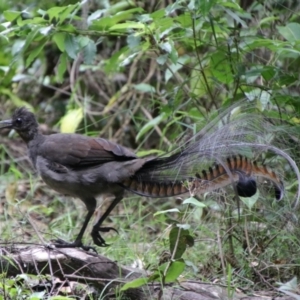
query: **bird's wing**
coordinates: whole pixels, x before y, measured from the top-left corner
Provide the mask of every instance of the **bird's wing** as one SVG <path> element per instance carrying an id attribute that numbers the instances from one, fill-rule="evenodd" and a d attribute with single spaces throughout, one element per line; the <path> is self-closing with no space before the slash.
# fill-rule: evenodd
<path id="1" fill-rule="evenodd" d="M 52 163 L 61 165 L 73 169 L 81 169 L 89 167 L 96 167 L 102 164 L 114 161 L 120 161 L 120 162 L 132 160 L 137 158 L 135 154 L 126 148 L 117 144 L 101 138 L 93 138 L 75 134 L 52 134 L 54 135 L 49 135 L 39 148 L 39 154 Z"/>

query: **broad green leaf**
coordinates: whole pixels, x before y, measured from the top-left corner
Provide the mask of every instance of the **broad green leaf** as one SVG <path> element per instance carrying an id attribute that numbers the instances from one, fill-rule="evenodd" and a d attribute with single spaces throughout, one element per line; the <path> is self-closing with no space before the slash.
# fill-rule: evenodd
<path id="1" fill-rule="evenodd" d="M 148 283 L 148 278 L 138 278 L 134 280 L 123 285 L 121 289 L 121 291 L 125 291 L 131 288 L 137 288 L 144 285 Z"/>
<path id="2" fill-rule="evenodd" d="M 184 28 L 191 28 L 192 26 L 192 19 L 190 13 L 186 12 L 184 13 L 179 15 L 175 17 L 175 20 L 179 22 Z"/>
<path id="3" fill-rule="evenodd" d="M 63 32 L 57 32 L 59 33 L 55 33 L 52 38 L 53 38 L 54 41 L 61 52 L 64 52 L 65 50 L 65 42 L 66 36 L 67 34 Z"/>
<path id="4" fill-rule="evenodd" d="M 4 11 L 3 14 L 3 15 L 7 21 L 13 22 L 15 20 L 21 15 L 21 12 L 16 11 L 12 11 L 6 10 L 8 11 Z"/>
<path id="5" fill-rule="evenodd" d="M 70 58 L 75 59 L 76 59 L 77 55 L 79 51 L 79 45 L 77 40 L 74 36 L 70 34 L 66 34 L 65 43 L 65 49 Z"/>
<path id="6" fill-rule="evenodd" d="M 180 259 L 176 261 L 172 261 L 169 268 L 168 268 L 165 279 L 165 283 L 175 282 L 185 269 L 185 264 L 183 259 Z M 160 267 L 160 270 L 164 272 L 165 268 L 166 270 L 167 262 Z"/>
<path id="7" fill-rule="evenodd" d="M 217 3 L 217 0 L 210 0 L 208 1 L 200 1 L 199 4 L 200 4 L 199 7 L 199 13 L 201 13 L 201 15 L 207 15 L 210 11 L 213 6 Z M 189 5 L 190 10 L 191 9 L 193 9 L 196 7 L 191 7 L 191 4 L 195 1 L 191 1 Z"/>
<path id="8" fill-rule="evenodd" d="M 138 133 L 136 137 L 137 142 L 143 135 L 144 135 L 149 131 L 152 129 L 162 121 L 166 118 L 166 114 L 164 113 L 161 114 L 144 125 Z"/>
<path id="9" fill-rule="evenodd" d="M 197 207 L 201 208 L 206 207 L 206 205 L 195 198 L 194 197 L 190 197 L 186 199 L 185 199 L 182 204 L 191 204 Z"/>
<path id="10" fill-rule="evenodd" d="M 84 63 L 90 65 L 92 64 L 95 58 L 97 49 L 96 45 L 94 41 L 89 39 L 88 43 L 87 44 L 83 49 L 83 53 Z"/>
<path id="11" fill-rule="evenodd" d="M 141 41 L 141 37 L 136 35 L 137 34 L 132 34 L 127 37 L 127 43 L 130 49 L 135 49 L 140 46 Z"/>
<path id="12" fill-rule="evenodd" d="M 48 24 L 48 23 L 44 18 L 40 17 L 36 17 L 31 20 L 31 24 Z"/>
<path id="13" fill-rule="evenodd" d="M 83 48 L 88 45 L 88 44 L 90 40 L 90 38 L 86 36 L 78 36 L 77 39 L 78 45 L 79 43 L 79 48 Z"/>
<path id="14" fill-rule="evenodd" d="M 150 14 L 150 17 L 154 20 L 158 20 L 164 17 L 166 13 L 165 9 L 159 9 L 161 10 L 154 11 L 154 12 Z"/>
<path id="15" fill-rule="evenodd" d="M 165 210 L 162 211 L 159 211 L 153 214 L 153 216 L 156 216 L 161 214 L 165 214 L 170 212 L 174 212 L 179 213 L 180 212 L 179 209 L 175 208 L 171 209 Z"/>
<path id="16" fill-rule="evenodd" d="M 74 133 L 78 127 L 81 122 L 83 118 L 83 110 L 82 108 L 78 108 L 78 109 L 69 110 L 65 116 L 60 120 L 60 131 L 63 133 Z"/>
<path id="17" fill-rule="evenodd" d="M 220 82 L 225 84 L 229 84 L 233 82 L 233 75 L 231 69 L 231 65 L 230 59 L 234 59 L 234 57 L 229 58 L 225 49 L 219 49 L 221 50 L 217 51 L 211 55 L 210 69 L 211 75 L 214 79 Z"/>
<path id="18" fill-rule="evenodd" d="M 161 54 L 163 55 L 158 56 L 156 60 L 158 64 L 163 65 L 167 62 L 168 59 L 168 55 L 166 54 Z"/>
<path id="19" fill-rule="evenodd" d="M 187 247 L 186 238 L 189 234 L 189 231 L 187 230 L 176 227 L 173 227 L 170 232 L 169 236 L 169 240 L 170 254 L 171 252 L 173 258 L 176 259 L 177 259 L 181 258 Z"/>
<path id="20" fill-rule="evenodd" d="M 292 43 L 300 41 L 300 24 L 298 23 L 290 23 L 285 26 L 277 26 L 277 28 L 280 34 L 287 40 Z"/>
<path id="21" fill-rule="evenodd" d="M 169 17 L 165 17 L 165 18 L 155 20 L 155 28 L 152 29 L 158 28 L 161 33 L 160 36 L 160 38 L 162 38 L 169 35 L 167 34 L 174 29 L 175 28 L 173 27 L 178 28 L 178 24 L 177 26 L 173 26 L 174 24 L 174 19 Z"/>

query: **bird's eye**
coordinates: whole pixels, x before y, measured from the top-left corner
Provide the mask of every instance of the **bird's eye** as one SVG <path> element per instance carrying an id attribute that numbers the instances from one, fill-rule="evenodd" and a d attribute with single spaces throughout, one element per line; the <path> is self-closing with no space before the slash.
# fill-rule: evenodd
<path id="1" fill-rule="evenodd" d="M 15 121 L 15 122 L 17 126 L 21 126 L 23 121 L 22 122 L 22 118 L 17 118 Z"/>

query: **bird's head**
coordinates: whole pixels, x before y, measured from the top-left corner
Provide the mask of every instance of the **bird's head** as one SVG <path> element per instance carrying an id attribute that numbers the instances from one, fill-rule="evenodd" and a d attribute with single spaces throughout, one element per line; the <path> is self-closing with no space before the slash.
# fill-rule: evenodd
<path id="1" fill-rule="evenodd" d="M 0 129 L 4 128 L 13 129 L 18 132 L 18 133 L 26 143 L 33 139 L 38 132 L 38 124 L 34 115 L 34 114 L 29 111 L 24 107 L 15 110 L 13 114 L 11 119 L 7 120 L 0 121 Z"/>

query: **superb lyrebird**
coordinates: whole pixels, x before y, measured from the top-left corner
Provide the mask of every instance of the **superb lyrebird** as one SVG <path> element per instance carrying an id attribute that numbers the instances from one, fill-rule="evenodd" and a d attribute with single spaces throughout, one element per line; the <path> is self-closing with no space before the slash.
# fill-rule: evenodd
<path id="1" fill-rule="evenodd" d="M 112 194 L 115 198 L 93 227 L 91 235 L 95 244 L 99 246 L 107 246 L 100 233 L 110 231 L 112 227 L 101 227 L 103 222 L 114 208 L 122 199 L 125 190 L 148 197 L 169 197 L 185 193 L 199 194 L 232 185 L 239 196 L 248 197 L 252 196 L 257 191 L 256 177 L 260 176 L 268 179 L 274 187 L 275 197 L 281 200 L 284 191 L 283 184 L 275 172 L 263 165 L 258 165 L 248 157 L 255 150 L 274 150 L 264 138 L 266 129 L 264 121 L 257 116 L 245 115 L 241 118 L 229 121 L 225 115 L 218 117 L 173 154 L 165 157 L 150 158 L 139 158 L 131 151 L 126 148 L 102 138 L 95 138 L 77 134 L 59 134 L 44 135 L 40 133 L 38 124 L 34 114 L 23 108 L 19 108 L 14 113 L 11 119 L 0 122 L 0 128 L 10 128 L 15 129 L 23 140 L 27 144 L 29 155 L 33 165 L 46 184 L 58 192 L 80 198 L 85 204 L 88 211 L 79 234 L 73 243 L 64 243 L 59 245 L 66 247 L 83 247 L 82 238 L 86 228 L 96 208 L 96 196 L 100 194 Z"/>

